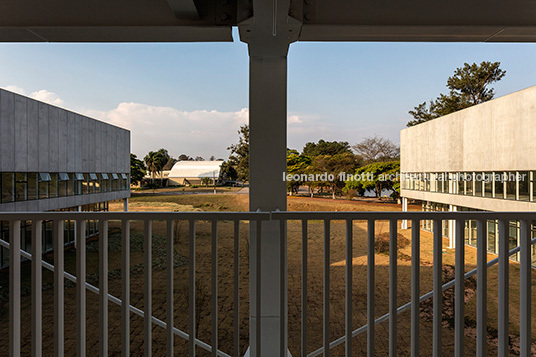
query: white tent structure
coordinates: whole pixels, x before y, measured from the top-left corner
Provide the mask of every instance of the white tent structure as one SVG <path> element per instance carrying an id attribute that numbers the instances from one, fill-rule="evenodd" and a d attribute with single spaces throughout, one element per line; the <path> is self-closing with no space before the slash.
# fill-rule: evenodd
<path id="1" fill-rule="evenodd" d="M 183 185 L 195 185 L 202 184 L 203 178 L 208 178 L 212 180 L 211 183 L 217 182 L 221 176 L 221 166 L 223 161 L 178 161 L 172 168 L 168 176 L 168 186 Z"/>

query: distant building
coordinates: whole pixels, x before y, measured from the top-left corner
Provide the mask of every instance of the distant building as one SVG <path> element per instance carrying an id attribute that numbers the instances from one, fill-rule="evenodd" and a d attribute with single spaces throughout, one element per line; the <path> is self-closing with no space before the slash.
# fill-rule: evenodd
<path id="1" fill-rule="evenodd" d="M 401 131 L 401 166 L 402 180 L 401 193 L 403 209 L 407 210 L 407 200 L 411 199 L 421 202 L 423 211 L 536 211 L 536 86 L 534 86 L 445 116 Z M 498 221 L 487 221 L 488 251 L 498 253 Z M 465 243 L 476 246 L 476 221 L 466 221 L 465 226 Z M 508 234 L 511 248 L 519 245 L 519 222 L 511 220 Z M 454 236 L 454 221 L 445 221 L 443 227 L 443 235 L 450 238 Z M 432 222 L 423 220 L 422 229 L 431 230 Z M 532 238 L 536 237 L 536 221 L 532 221 Z M 534 258 L 536 258 L 536 249 L 532 246 Z"/>
<path id="2" fill-rule="evenodd" d="M 217 183 L 221 181 L 221 166 L 224 161 L 178 161 L 172 168 L 167 177 L 167 186 L 182 185 L 198 185 L 202 184 L 203 179 L 206 178 L 210 179 L 211 184 Z"/>
<path id="3" fill-rule="evenodd" d="M 0 89 L 0 212 L 35 211 L 108 211 L 108 202 L 117 199 L 127 199 L 130 195 L 129 175 L 130 171 L 130 131 L 8 91 Z M 52 222 L 46 222 L 43 226 L 43 247 L 45 251 L 52 249 Z M 31 238 L 31 229 L 30 222 L 22 222 L 22 248 L 28 250 Z M 74 243 L 74 222 L 68 221 L 65 225 L 65 244 Z M 8 222 L 0 222 L 0 237 L 8 242 Z M 87 225 L 87 237 L 97 233 L 97 222 L 89 221 Z M 8 250 L 0 247 L 0 267 L 7 263 Z"/>

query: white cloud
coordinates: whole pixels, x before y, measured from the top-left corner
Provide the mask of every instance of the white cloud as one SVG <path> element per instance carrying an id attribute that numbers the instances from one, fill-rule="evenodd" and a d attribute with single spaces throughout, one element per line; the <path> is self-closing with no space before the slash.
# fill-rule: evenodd
<path id="1" fill-rule="evenodd" d="M 176 157 L 184 153 L 190 156 L 203 156 L 206 160 L 212 155 L 224 159 L 228 157 L 227 147 L 238 140 L 237 132 L 240 126 L 248 122 L 249 110 L 245 108 L 234 112 L 222 112 L 214 110 L 198 110 L 189 112 L 170 107 L 161 107 L 138 103 L 120 103 L 117 107 L 109 111 L 86 110 L 83 114 L 131 130 L 131 150 L 139 156 L 143 156 L 149 151 L 164 148 L 168 150 L 172 156 Z"/>
<path id="2" fill-rule="evenodd" d="M 8 85 L 3 87 L 4 89 L 18 94 L 27 96 L 34 99 L 50 104 L 59 106 L 63 104 L 64 102 L 57 94 L 44 89 L 32 92 L 31 94 L 27 94 L 26 90 L 17 86 L 13 85 Z"/>
<path id="3" fill-rule="evenodd" d="M 52 92 L 51 92 L 44 89 L 37 91 L 33 92 L 29 95 L 30 97 L 40 101 L 54 105 L 61 105 L 63 104 L 63 100 L 56 94 Z"/>
<path id="4" fill-rule="evenodd" d="M 26 93 L 24 89 L 13 85 L 9 85 L 4 87 L 2 88 L 4 89 L 18 94 L 25 95 L 26 95 Z"/>
<path id="5" fill-rule="evenodd" d="M 171 107 L 161 107 L 138 103 L 121 103 L 115 108 L 108 111 L 85 110 L 82 114 L 131 130 L 131 150 L 139 156 L 143 156 L 149 151 L 164 148 L 168 150 L 173 157 L 184 153 L 190 156 L 201 156 L 206 159 L 213 155 L 217 157 L 226 159 L 229 153 L 225 148 L 238 141 L 238 130 L 241 125 L 248 123 L 249 109 L 245 108 L 232 112 L 223 112 L 215 110 L 206 110 L 184 111 Z M 300 115 L 294 114 L 288 116 L 289 128 L 289 135 L 302 133 L 305 128 L 300 128 L 305 122 Z M 313 119 L 311 131 L 320 135 L 325 128 L 316 126 Z"/>

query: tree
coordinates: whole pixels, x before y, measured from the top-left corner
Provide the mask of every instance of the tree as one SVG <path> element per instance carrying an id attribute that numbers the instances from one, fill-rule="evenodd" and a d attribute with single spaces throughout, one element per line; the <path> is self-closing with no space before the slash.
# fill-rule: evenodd
<path id="1" fill-rule="evenodd" d="M 332 155 L 348 153 L 352 153 L 350 146 L 347 142 L 339 142 L 335 141 L 331 142 L 321 139 L 317 144 L 310 142 L 306 143 L 303 149 L 302 154 L 311 158 L 316 156 L 323 155 Z"/>
<path id="2" fill-rule="evenodd" d="M 195 161 L 205 161 L 203 157 L 199 156 L 196 156 L 195 159 Z"/>
<path id="3" fill-rule="evenodd" d="M 295 150 L 291 150 L 287 149 L 287 174 L 294 175 L 298 175 L 307 174 L 307 171 L 311 163 L 311 159 L 305 155 L 301 155 Z M 287 190 L 292 193 L 297 193 L 299 186 L 307 182 L 302 180 L 287 180 Z"/>
<path id="4" fill-rule="evenodd" d="M 143 161 L 138 159 L 136 155 L 131 153 L 130 156 L 130 173 L 131 183 L 136 185 L 137 184 L 141 182 L 146 173 L 146 170 L 145 165 Z"/>
<path id="5" fill-rule="evenodd" d="M 354 171 L 360 164 L 359 159 L 353 153 L 340 153 L 342 154 L 328 155 L 321 155 L 313 158 L 312 165 L 316 173 L 327 175 L 327 180 L 319 182 L 319 184 L 329 187 L 332 193 L 332 198 L 335 199 L 336 193 L 338 193 L 345 185 L 344 181 L 341 181 L 341 176 L 339 175 Z"/>
<path id="6" fill-rule="evenodd" d="M 203 177 L 201 181 L 203 185 L 204 184 L 207 188 L 208 186 L 212 181 L 212 178 L 208 177 Z"/>
<path id="7" fill-rule="evenodd" d="M 212 155 L 211 157 L 210 155 L 209 161 L 215 161 L 216 159 L 214 155 Z"/>
<path id="8" fill-rule="evenodd" d="M 346 181 L 345 186 L 346 191 L 353 189 L 358 191 L 360 194 L 364 194 L 368 190 L 373 191 L 376 195 L 376 197 L 380 197 L 381 193 L 384 189 L 391 190 L 392 194 L 395 198 L 399 198 L 400 184 L 399 172 L 400 170 L 400 161 L 393 161 L 391 162 L 376 162 L 360 168 L 356 170 L 353 178 Z"/>
<path id="9" fill-rule="evenodd" d="M 175 164 L 178 160 L 171 157 L 170 156 L 167 162 L 163 167 L 162 170 L 171 170 Z"/>
<path id="10" fill-rule="evenodd" d="M 237 179 L 244 181 L 249 181 L 249 136 L 250 132 L 249 129 L 249 125 L 245 124 L 246 125 L 242 125 L 238 131 L 239 137 L 239 142 L 228 147 L 227 150 L 231 150 L 231 152 L 228 161 L 230 165 L 234 168 L 237 173 Z"/>
<path id="11" fill-rule="evenodd" d="M 408 127 L 437 118 L 474 105 L 479 104 L 492 99 L 495 93 L 493 88 L 488 88 L 489 85 L 502 79 L 505 75 L 506 71 L 500 69 L 500 62 L 492 62 L 484 61 L 479 65 L 475 63 L 470 65 L 465 62 L 463 67 L 456 69 L 453 76 L 447 79 L 447 88 L 451 91 L 447 94 L 442 94 L 435 100 L 430 100 L 428 106 L 425 101 L 408 112 L 415 118 L 407 123 Z"/>
<path id="12" fill-rule="evenodd" d="M 398 159 L 400 155 L 400 148 L 388 139 L 376 135 L 367 137 L 360 142 L 352 146 L 357 155 L 361 156 L 366 163 L 381 162 L 390 161 Z"/>
<path id="13" fill-rule="evenodd" d="M 234 168 L 228 161 L 224 161 L 221 166 L 221 170 L 223 179 L 225 180 L 229 180 L 233 181 L 237 180 L 238 176 L 237 172 Z"/>
<path id="14" fill-rule="evenodd" d="M 185 154 L 180 154 L 182 155 L 179 155 L 178 160 L 181 161 L 188 161 L 192 159 L 187 155 Z"/>
<path id="15" fill-rule="evenodd" d="M 170 157 L 166 149 L 161 149 L 155 152 L 152 151 L 147 154 L 144 159 L 147 168 L 151 174 L 152 181 L 154 184 L 154 176 L 156 172 L 161 172 L 164 166 L 168 161 Z"/>
<path id="16" fill-rule="evenodd" d="M 500 69 L 500 62 L 492 62 L 484 61 L 479 65 L 474 63 L 470 65 L 468 63 L 464 63 L 464 67 L 456 69 L 453 76 L 448 78 L 447 83 L 447 87 L 452 91 L 464 96 L 468 101 L 474 105 L 493 99 L 495 93 L 493 88 L 487 88 L 490 84 L 500 80 L 505 76 L 506 71 Z"/>

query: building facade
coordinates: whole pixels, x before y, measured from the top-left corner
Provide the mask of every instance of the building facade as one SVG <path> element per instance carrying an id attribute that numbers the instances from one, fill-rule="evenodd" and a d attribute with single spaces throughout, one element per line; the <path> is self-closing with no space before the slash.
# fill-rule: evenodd
<path id="1" fill-rule="evenodd" d="M 407 209 L 408 199 L 421 202 L 423 211 L 536 211 L 536 86 L 535 86 L 405 129 L 401 130 L 401 193 L 403 209 Z M 498 221 L 488 221 L 487 226 L 489 252 L 497 253 Z M 466 221 L 465 234 L 466 244 L 476 245 L 476 221 Z M 519 244 L 519 222 L 511 220 L 508 235 L 512 249 Z M 443 235 L 450 238 L 453 247 L 454 221 L 445 221 L 443 225 Z M 421 228 L 431 230 L 431 222 L 424 221 Z M 532 224 L 532 237 L 536 237 L 536 222 Z M 536 253 L 533 246 L 533 258 Z"/>
<path id="2" fill-rule="evenodd" d="M 0 88 L 0 212 L 35 211 L 107 211 L 109 201 L 119 199 L 127 199 L 130 195 L 129 174 L 130 170 L 130 132 L 126 130 L 73 112 L 4 90 Z M 52 223 L 43 225 L 43 246 L 45 250 L 52 250 Z M 67 244 L 74 242 L 74 222 L 66 222 L 65 240 Z M 23 249 L 27 249 L 30 241 L 31 228 L 22 222 Z M 97 233 L 97 222 L 87 222 L 87 236 Z M 0 266 L 6 265 L 7 249 L 0 248 Z M 0 233 L 7 242 L 7 222 L 0 222 Z"/>

